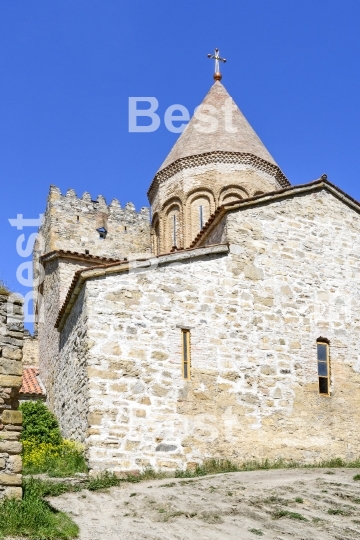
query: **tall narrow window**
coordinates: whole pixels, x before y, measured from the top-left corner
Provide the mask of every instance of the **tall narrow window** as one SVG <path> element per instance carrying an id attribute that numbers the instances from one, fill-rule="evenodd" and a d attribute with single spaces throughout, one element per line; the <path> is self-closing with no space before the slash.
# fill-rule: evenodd
<path id="1" fill-rule="evenodd" d="M 155 254 L 158 255 L 160 251 L 160 236 L 159 227 L 159 223 L 156 223 L 155 228 L 154 226 L 155 231 L 154 240 L 154 244 Z"/>
<path id="2" fill-rule="evenodd" d="M 176 216 L 174 213 L 173 218 L 173 247 L 175 247 L 177 246 L 176 229 Z"/>
<path id="3" fill-rule="evenodd" d="M 183 378 L 189 380 L 190 378 L 190 331 L 188 330 L 183 329 L 181 330 L 182 340 L 182 362 Z"/>
<path id="4" fill-rule="evenodd" d="M 200 231 L 202 230 L 203 226 L 203 207 L 201 204 L 199 207 L 199 221 Z"/>
<path id="5" fill-rule="evenodd" d="M 317 342 L 317 360 L 318 368 L 319 390 L 319 394 L 330 396 L 330 373 L 329 350 L 329 343 L 325 341 L 319 339 Z"/>

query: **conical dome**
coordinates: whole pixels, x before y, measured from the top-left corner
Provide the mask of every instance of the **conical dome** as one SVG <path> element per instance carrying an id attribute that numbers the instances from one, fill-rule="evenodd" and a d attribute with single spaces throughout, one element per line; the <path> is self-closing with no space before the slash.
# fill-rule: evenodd
<path id="1" fill-rule="evenodd" d="M 211 152 L 234 152 L 251 154 L 272 164 L 276 165 L 275 161 L 220 81 L 216 81 L 211 88 L 199 108 L 206 114 L 217 118 L 212 127 L 207 123 L 200 122 L 194 115 L 186 127 L 158 171 L 160 171 L 179 159 Z M 207 127 L 211 132 L 203 132 Z"/>
<path id="2" fill-rule="evenodd" d="M 153 249 L 155 253 L 163 253 L 175 248 L 188 247 L 212 214 L 219 206 L 235 200 L 247 198 L 263 193 L 275 191 L 290 184 L 262 142 L 221 83 L 216 81 L 179 138 L 155 176 L 148 192 L 152 215 Z"/>

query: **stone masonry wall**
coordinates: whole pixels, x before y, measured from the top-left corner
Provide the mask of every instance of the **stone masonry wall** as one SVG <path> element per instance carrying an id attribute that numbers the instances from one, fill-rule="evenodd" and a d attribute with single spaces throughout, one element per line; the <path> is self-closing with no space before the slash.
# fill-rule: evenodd
<path id="1" fill-rule="evenodd" d="M 67 250 L 83 253 L 87 251 L 92 255 L 96 255 L 121 259 L 134 252 L 141 253 L 150 251 L 150 236 L 149 209 L 145 207 L 137 213 L 132 203 L 127 203 L 125 207 L 121 208 L 119 201 L 114 198 L 109 206 L 100 194 L 96 200 L 92 200 L 90 194 L 85 192 L 80 199 L 72 189 L 67 191 L 66 195 L 62 195 L 57 187 L 51 186 L 43 223 L 39 231 L 39 236 L 35 246 L 35 253 L 39 255 L 55 250 Z M 101 239 L 97 229 L 103 227 L 107 230 L 106 239 Z"/>
<path id="2" fill-rule="evenodd" d="M 24 334 L 23 359 L 23 364 L 29 366 L 38 366 L 39 362 L 39 346 L 38 339 L 37 335 L 31 335 L 30 332 L 25 330 Z"/>
<path id="3" fill-rule="evenodd" d="M 21 454 L 22 446 L 20 441 L 22 418 L 21 412 L 17 410 L 19 405 L 18 396 L 22 380 L 23 317 L 23 312 L 21 300 L 10 297 L 12 303 L 10 314 L 8 310 L 8 304 L 9 296 L 1 293 L 0 298 L 0 497 L 12 497 L 21 498 L 22 494 L 22 465 Z"/>
<path id="4" fill-rule="evenodd" d="M 85 282 L 86 318 L 82 319 L 83 329 L 69 319 L 61 359 L 64 370 L 70 361 L 70 343 L 87 330 L 87 367 L 89 406 L 87 446 L 90 465 L 93 469 L 129 470 L 150 464 L 159 468 L 191 467 L 208 456 L 238 460 L 261 459 L 284 459 L 309 462 L 337 457 L 353 459 L 359 456 L 360 392 L 360 214 L 324 190 L 239 210 L 228 215 L 226 232 L 230 247 L 230 255 L 192 258 L 182 263 L 162 265 L 153 270 L 129 274 L 121 273 Z M 320 336 L 330 339 L 331 397 L 320 396 L 318 392 L 316 341 Z M 183 381 L 181 366 L 181 325 L 191 329 L 191 381 Z"/>
<path id="5" fill-rule="evenodd" d="M 38 328 L 39 350 L 39 367 L 41 378 L 46 389 L 47 397 L 47 404 L 52 411 L 57 410 L 59 398 L 62 402 L 61 394 L 57 397 L 57 366 L 59 350 L 59 334 L 54 326 L 60 309 L 64 301 L 74 275 L 77 270 L 91 266 L 95 263 L 88 261 L 77 261 L 66 259 L 66 257 L 61 257 L 52 260 L 46 263 L 44 271 L 43 292 L 43 299 Z"/>
<path id="6" fill-rule="evenodd" d="M 61 338 L 59 356 L 55 366 L 54 379 L 54 398 L 53 409 L 59 421 L 63 436 L 70 439 L 84 442 L 87 434 L 88 421 L 88 384 L 86 360 L 86 355 L 88 347 L 87 332 L 87 312 L 84 300 L 85 288 L 83 288 L 72 310 Z M 71 335 L 68 335 L 68 328 L 72 329 Z"/>

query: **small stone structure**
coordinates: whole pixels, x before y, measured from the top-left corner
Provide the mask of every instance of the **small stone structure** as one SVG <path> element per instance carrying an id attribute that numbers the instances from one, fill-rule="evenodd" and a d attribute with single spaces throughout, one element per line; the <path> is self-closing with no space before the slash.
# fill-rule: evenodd
<path id="1" fill-rule="evenodd" d="M 23 366 L 39 366 L 39 347 L 37 335 L 33 335 L 27 330 L 25 330 L 24 333 L 23 356 Z"/>
<path id="2" fill-rule="evenodd" d="M 24 330 L 23 325 L 23 307 L 20 299 L 8 294 L 0 294 L 0 301 L 0 497 L 22 497 L 22 461 L 21 456 L 22 446 L 19 441 L 22 428 L 22 414 L 18 410 L 19 402 L 18 398 L 22 380 L 22 354 Z"/>

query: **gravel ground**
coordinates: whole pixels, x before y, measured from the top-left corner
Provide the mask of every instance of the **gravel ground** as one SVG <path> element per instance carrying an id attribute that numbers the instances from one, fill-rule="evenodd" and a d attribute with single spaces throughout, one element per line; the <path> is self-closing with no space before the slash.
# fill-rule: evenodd
<path id="1" fill-rule="evenodd" d="M 83 491 L 49 499 L 54 507 L 70 514 L 81 530 L 80 540 L 213 540 L 234 539 L 247 540 L 262 536 L 266 539 L 280 539 L 289 538 L 305 540 L 315 540 L 330 539 L 347 540 L 360 538 L 360 482 L 353 481 L 353 476 L 360 471 L 351 469 L 292 469 L 231 473 L 188 479 L 170 479 L 145 482 L 137 484 L 126 484 L 100 492 Z"/>

